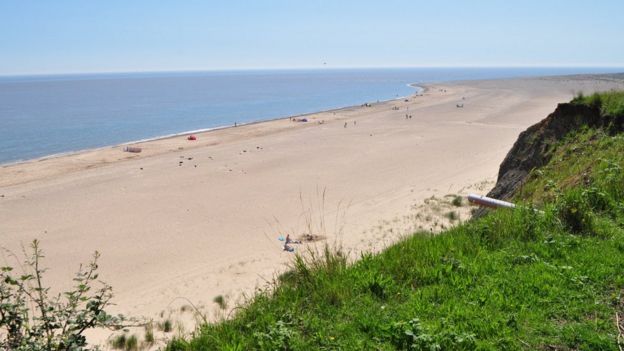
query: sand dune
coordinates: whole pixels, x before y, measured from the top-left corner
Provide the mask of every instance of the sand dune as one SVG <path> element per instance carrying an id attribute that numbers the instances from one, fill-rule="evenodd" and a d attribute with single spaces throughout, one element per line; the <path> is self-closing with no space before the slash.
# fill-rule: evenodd
<path id="1" fill-rule="evenodd" d="M 448 83 L 428 86 L 423 96 L 309 115 L 307 124 L 286 119 L 204 133 L 194 142 L 178 137 L 141 143 L 144 152 L 137 154 L 124 153 L 120 146 L 2 167 L 0 176 L 0 244 L 14 252 L 38 237 L 45 252 L 49 283 L 59 286 L 70 283 L 71 273 L 96 250 L 101 251 L 101 277 L 115 288 L 115 310 L 132 315 L 159 318 L 159 313 L 187 303 L 175 297 L 184 297 L 203 307 L 212 319 L 219 315 L 213 297 L 224 294 L 231 301 L 273 279 L 276 273 L 284 269 L 293 254 L 282 251 L 278 236 L 288 233 L 296 237 L 310 231 L 327 236 L 328 243 L 338 242 L 351 251 L 377 250 L 418 226 L 430 228 L 431 224 L 415 215 L 424 199 L 465 192 L 467 187 L 495 180 L 499 165 L 520 132 L 552 112 L 558 102 L 570 100 L 574 91 L 604 90 L 622 86 L 622 82 L 589 76 Z M 13 260 L 4 253 L 0 261 Z"/>

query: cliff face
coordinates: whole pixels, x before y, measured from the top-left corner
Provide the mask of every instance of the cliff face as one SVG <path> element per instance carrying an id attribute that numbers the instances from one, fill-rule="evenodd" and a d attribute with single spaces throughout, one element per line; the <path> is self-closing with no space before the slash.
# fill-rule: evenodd
<path id="1" fill-rule="evenodd" d="M 554 145 L 569 133 L 585 126 L 591 128 L 603 128 L 612 133 L 624 131 L 624 116 L 615 117 L 601 116 L 599 108 L 579 104 L 566 103 L 558 105 L 555 111 L 542 121 L 530 127 L 519 135 L 518 139 L 501 164 L 496 185 L 487 195 L 498 199 L 510 199 L 532 169 L 541 167 L 550 161 Z"/>

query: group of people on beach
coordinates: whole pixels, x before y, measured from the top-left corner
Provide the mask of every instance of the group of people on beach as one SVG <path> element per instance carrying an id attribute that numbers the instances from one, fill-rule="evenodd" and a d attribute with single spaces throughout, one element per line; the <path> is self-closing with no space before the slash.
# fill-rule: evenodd
<path id="1" fill-rule="evenodd" d="M 284 241 L 283 250 L 289 252 L 294 252 L 294 248 L 290 245 L 288 244 L 299 244 L 303 243 L 299 240 L 293 240 L 291 239 L 289 234 L 288 233 Z"/>

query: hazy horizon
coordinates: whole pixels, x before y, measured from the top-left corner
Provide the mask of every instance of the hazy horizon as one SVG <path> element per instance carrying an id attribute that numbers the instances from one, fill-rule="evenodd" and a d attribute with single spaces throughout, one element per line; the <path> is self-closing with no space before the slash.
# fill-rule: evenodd
<path id="1" fill-rule="evenodd" d="M 448 1 L 444 3 L 417 3 L 405 0 L 395 0 L 381 4 L 374 1 L 273 1 L 269 3 L 249 3 L 241 1 L 218 3 L 164 1 L 157 3 L 142 0 L 130 3 L 117 1 L 91 2 L 64 0 L 46 3 L 26 0 L 0 2 L 0 45 L 4 54 L 0 57 L 0 76 L 107 73 L 280 69 L 353 68 L 488 67 L 624 67 L 624 49 L 616 39 L 624 36 L 624 29 L 619 18 L 624 9 L 624 2 L 610 0 L 590 5 L 580 0 L 543 2 L 531 0 L 518 4 L 501 3 L 493 0 L 477 2 Z"/>
<path id="2" fill-rule="evenodd" d="M 624 74 L 624 65 L 618 66 L 602 65 L 586 66 L 564 65 L 516 65 L 518 66 L 496 65 L 482 66 L 478 65 L 466 66 L 430 66 L 423 65 L 419 66 L 362 66 L 328 67 L 265 67 L 249 68 L 245 67 L 237 68 L 193 69 L 168 70 L 104 71 L 68 72 L 52 73 L 34 73 L 0 74 L 0 78 L 25 77 L 70 76 L 123 75 L 139 75 L 182 74 L 230 72 L 270 71 L 312 71 L 335 70 L 375 70 L 428 69 L 604 69 L 609 71 L 603 74 L 612 74 L 617 73 L 611 70 L 621 70 Z M 602 74 L 604 73 L 587 72 L 590 74 Z M 572 73 L 575 74 L 584 74 L 582 73 Z"/>

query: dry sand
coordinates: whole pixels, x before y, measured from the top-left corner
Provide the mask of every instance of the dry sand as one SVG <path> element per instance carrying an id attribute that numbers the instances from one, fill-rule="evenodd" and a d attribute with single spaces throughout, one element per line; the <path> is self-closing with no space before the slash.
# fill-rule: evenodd
<path id="1" fill-rule="evenodd" d="M 425 199 L 470 191 L 485 192 L 497 175 L 499 165 L 520 132 L 548 115 L 558 102 L 569 101 L 575 91 L 587 92 L 623 87 L 622 82 L 602 77 L 580 76 L 572 77 L 479 81 L 430 85 L 422 96 L 308 115 L 308 123 L 285 119 L 198 134 L 198 141 L 187 141 L 184 136 L 139 143 L 144 151 L 139 154 L 124 153 L 120 146 L 0 167 L 0 245 L 15 252 L 38 237 L 46 254 L 47 282 L 56 286 L 67 286 L 79 262 L 86 262 L 95 250 L 101 252 L 101 277 L 115 288 L 115 311 L 159 320 L 178 310 L 190 300 L 213 319 L 222 314 L 212 300 L 217 295 L 225 296 L 231 308 L 243 293 L 249 294 L 284 270 L 293 254 L 282 251 L 278 236 L 288 233 L 296 237 L 309 231 L 326 236 L 330 244 L 338 242 L 350 251 L 377 250 L 417 227 L 439 229 L 443 224 L 425 213 L 421 205 Z M 5 252 L 0 261 L 13 261 Z"/>

